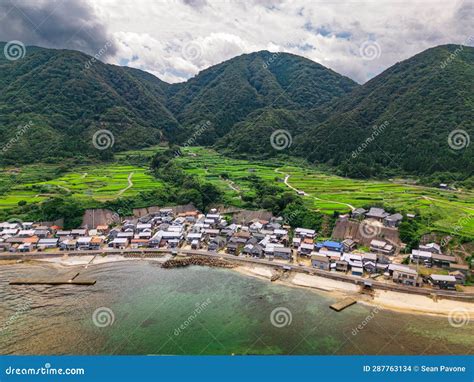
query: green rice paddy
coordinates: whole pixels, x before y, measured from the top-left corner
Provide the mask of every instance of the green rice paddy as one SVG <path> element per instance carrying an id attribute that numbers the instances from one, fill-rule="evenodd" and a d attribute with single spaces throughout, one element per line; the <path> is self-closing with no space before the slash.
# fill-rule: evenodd
<path id="1" fill-rule="evenodd" d="M 91 199 L 99 201 L 104 201 L 114 199 L 120 196 L 132 196 L 142 191 L 147 191 L 163 187 L 162 183 L 150 175 L 145 168 L 130 165 L 108 164 L 102 164 L 91 166 L 83 166 L 75 168 L 71 171 L 50 180 L 43 180 L 52 176 L 57 167 L 44 165 L 40 166 L 36 165 L 22 167 L 14 176 L 4 171 L 0 179 L 0 186 L 8 187 L 8 191 L 0 197 L 0 208 L 14 207 L 21 201 L 32 203 L 38 202 L 57 195 L 71 195 L 80 199 Z M 46 175 L 41 176 L 42 172 Z"/>
<path id="2" fill-rule="evenodd" d="M 237 206 L 243 206 L 241 195 L 251 192 L 250 175 L 254 175 L 290 191 L 296 192 L 283 183 L 286 174 L 290 176 L 287 181 L 289 185 L 306 193 L 303 199 L 308 206 L 327 214 L 349 212 L 352 207 L 360 207 L 380 203 L 402 212 L 418 214 L 431 217 L 431 229 L 447 233 L 462 234 L 469 237 L 474 237 L 474 192 L 446 191 L 434 188 L 405 184 L 395 181 L 358 180 L 339 177 L 307 165 L 286 160 L 256 161 L 239 160 L 223 156 L 213 150 L 200 147 L 183 148 L 183 155 L 177 158 L 187 172 L 215 185 L 224 192 L 226 203 Z M 162 147 L 154 147 L 141 150 L 127 151 L 116 155 L 117 162 L 75 167 L 58 175 L 58 165 L 30 165 L 19 168 L 4 169 L 0 174 L 0 208 L 15 207 L 21 200 L 30 203 L 39 202 L 55 195 L 66 194 L 84 200 L 106 201 L 123 196 L 133 196 L 140 192 L 163 188 L 163 183 L 153 177 L 146 168 L 129 164 L 132 158 L 137 156 L 150 157 L 157 151 L 166 149 Z"/>

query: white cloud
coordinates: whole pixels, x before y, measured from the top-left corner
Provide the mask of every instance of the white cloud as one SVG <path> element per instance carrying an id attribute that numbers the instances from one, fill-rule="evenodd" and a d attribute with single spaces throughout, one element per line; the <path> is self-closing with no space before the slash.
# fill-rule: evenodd
<path id="1" fill-rule="evenodd" d="M 222 0 L 136 0 L 131 1 L 113 0 L 88 0 L 97 17 L 113 37 L 116 49 L 115 54 L 107 58 L 109 62 L 128 65 L 146 70 L 169 82 L 183 81 L 208 67 L 240 54 L 260 50 L 284 51 L 302 55 L 363 83 L 395 63 L 433 46 L 448 43 L 462 43 L 474 34 L 472 23 L 472 0 L 455 2 L 439 1 L 344 1 L 245 0 L 240 1 Z M 368 60 L 360 56 L 360 46 L 367 41 L 375 41 L 381 51 L 374 59 Z"/>

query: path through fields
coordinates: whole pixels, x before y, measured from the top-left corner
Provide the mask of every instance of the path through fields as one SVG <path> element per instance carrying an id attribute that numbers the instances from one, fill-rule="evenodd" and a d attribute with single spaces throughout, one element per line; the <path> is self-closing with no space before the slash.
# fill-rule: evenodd
<path id="1" fill-rule="evenodd" d="M 128 186 L 118 192 L 118 195 L 122 195 L 125 192 L 132 187 L 133 187 L 132 177 L 134 173 L 135 172 L 131 172 L 128 176 L 127 180 L 128 182 Z"/>
<path id="2" fill-rule="evenodd" d="M 275 169 L 275 172 L 281 174 L 285 176 L 284 180 L 284 184 L 291 189 L 303 196 L 309 197 L 319 201 L 328 202 L 336 204 L 344 205 L 348 207 L 352 210 L 356 208 L 350 204 L 326 199 L 322 199 L 313 195 L 311 195 L 302 190 L 300 190 L 291 185 L 288 181 L 290 177 L 290 175 L 282 172 L 278 169 Z"/>

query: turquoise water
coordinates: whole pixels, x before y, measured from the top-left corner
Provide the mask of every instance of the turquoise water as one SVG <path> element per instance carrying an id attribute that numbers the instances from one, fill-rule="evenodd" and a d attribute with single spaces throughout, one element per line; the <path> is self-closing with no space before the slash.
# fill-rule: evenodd
<path id="1" fill-rule="evenodd" d="M 358 304 L 338 313 L 329 309 L 332 298 L 308 290 L 277 285 L 229 270 L 198 267 L 164 270 L 156 264 L 141 261 L 95 265 L 81 272 L 83 278 L 98 280 L 95 286 L 9 286 L 7 280 L 28 275 L 37 276 L 59 272 L 47 265 L 24 265 L 2 266 L 0 270 L 0 354 L 467 354 L 472 351 L 474 340 L 474 327 L 472 323 L 454 329 L 445 318 L 396 313 Z M 359 324 L 363 328 L 355 331 Z"/>

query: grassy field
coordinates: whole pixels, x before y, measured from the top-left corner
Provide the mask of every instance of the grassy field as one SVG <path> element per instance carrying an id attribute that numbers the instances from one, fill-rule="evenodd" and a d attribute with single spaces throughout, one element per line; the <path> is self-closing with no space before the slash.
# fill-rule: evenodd
<path id="1" fill-rule="evenodd" d="M 82 166 L 55 178 L 54 174 L 57 170 L 57 166 L 37 165 L 25 166 L 17 173 L 3 171 L 0 182 L 0 186 L 9 190 L 0 197 L 0 208 L 6 208 L 15 206 L 22 200 L 28 203 L 39 202 L 55 195 L 69 195 L 81 199 L 91 198 L 98 201 L 102 201 L 114 199 L 120 196 L 132 196 L 141 191 L 147 191 L 162 187 L 161 183 L 148 174 L 146 169 L 137 166 L 114 164 L 103 164 L 95 166 Z"/>
<path id="2" fill-rule="evenodd" d="M 199 147 L 183 148 L 183 155 L 177 158 L 187 172 L 214 184 L 224 192 L 227 203 L 237 206 L 242 206 L 241 195 L 251 192 L 248 176 L 255 175 L 292 192 L 296 189 L 306 193 L 303 199 L 308 206 L 324 213 L 331 214 L 336 211 L 342 213 L 349 212 L 352 207 L 360 207 L 380 203 L 392 207 L 401 212 L 416 213 L 432 217 L 430 228 L 447 233 L 455 232 L 474 238 L 474 192 L 456 192 L 386 181 L 358 180 L 343 178 L 323 172 L 313 167 L 287 160 L 255 161 L 240 160 L 224 157 L 212 150 Z M 0 176 L 0 208 L 13 207 L 23 200 L 29 203 L 39 202 L 54 195 L 66 194 L 85 200 L 89 198 L 99 201 L 111 200 L 123 196 L 132 196 L 138 193 L 163 187 L 162 183 L 151 176 L 145 167 L 130 165 L 134 157 L 149 157 L 159 150 L 166 149 L 158 146 L 142 150 L 129 151 L 117 154 L 115 163 L 81 166 L 58 175 L 58 166 L 50 165 L 31 165 L 16 169 L 3 169 Z M 283 180 L 288 175 L 287 186 Z"/>

